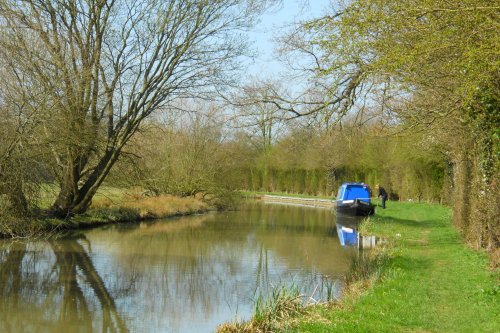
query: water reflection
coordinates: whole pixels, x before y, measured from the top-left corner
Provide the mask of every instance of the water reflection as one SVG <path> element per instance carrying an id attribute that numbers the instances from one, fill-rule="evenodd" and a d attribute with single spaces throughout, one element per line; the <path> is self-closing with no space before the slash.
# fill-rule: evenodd
<path id="1" fill-rule="evenodd" d="M 359 228 L 364 219 L 360 217 L 351 216 L 337 215 L 336 218 L 336 228 L 340 244 L 344 247 L 352 247 L 362 249 L 370 249 L 375 247 L 383 241 L 377 237 L 369 235 L 363 235 L 359 232 Z"/>
<path id="2" fill-rule="evenodd" d="M 81 243 L 76 239 L 67 239 L 36 243 L 16 242 L 4 244 L 0 251 L 0 299 L 0 332 L 67 332 L 69 328 L 74 332 L 92 332 L 98 329 L 104 332 L 128 332 L 123 320 L 117 312 L 115 303 Z"/>
<path id="3" fill-rule="evenodd" d="M 254 300 L 260 295 L 266 295 L 276 286 L 294 283 L 301 287 L 303 293 L 317 299 L 339 296 L 338 280 L 345 274 L 351 261 L 349 254 L 342 250 L 336 235 L 331 233 L 333 217 L 331 210 L 267 205 L 250 205 L 240 211 L 208 215 L 155 223 L 117 226 L 95 229 L 74 237 L 44 242 L 14 242 L 0 241 L 0 332 L 124 332 L 210 332 L 220 323 L 237 318 L 248 318 L 253 310 Z"/>

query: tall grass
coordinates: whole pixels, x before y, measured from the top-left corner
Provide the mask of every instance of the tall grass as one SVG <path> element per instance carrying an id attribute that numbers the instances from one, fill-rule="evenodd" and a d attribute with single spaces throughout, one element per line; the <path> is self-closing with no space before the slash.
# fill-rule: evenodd
<path id="1" fill-rule="evenodd" d="M 273 289 L 272 295 L 266 298 L 259 296 L 255 303 L 254 314 L 251 320 L 247 322 L 239 322 L 221 325 L 217 330 L 218 333 L 235 333 L 239 332 L 246 333 L 262 333 L 273 332 L 286 329 L 288 323 L 300 314 L 304 313 L 305 309 L 303 302 L 303 298 L 300 294 L 299 289 L 295 286 L 287 287 L 284 286 Z"/>
<path id="2" fill-rule="evenodd" d="M 166 195 L 152 196 L 148 197 L 143 195 L 139 189 L 131 189 L 125 190 L 105 188 L 98 192 L 91 205 L 91 210 L 110 209 L 119 208 L 137 210 L 140 219 L 169 217 L 175 215 L 182 215 L 195 212 L 205 211 L 208 207 L 205 203 L 198 199 L 191 196 L 187 197 L 179 197 L 171 195 Z"/>
<path id="3" fill-rule="evenodd" d="M 280 321 L 285 321 L 302 312 L 302 300 L 298 289 L 295 285 L 289 288 L 285 287 L 275 288 L 272 293 L 271 297 L 266 299 L 260 296 L 259 297 L 256 302 L 255 309 L 254 320 L 258 327 L 272 331 L 272 328 L 278 325 Z"/>
<path id="4" fill-rule="evenodd" d="M 181 198 L 168 195 L 162 195 L 154 197 L 143 197 L 134 195 L 117 193 L 115 194 L 118 199 L 112 200 L 108 197 L 98 197 L 92 204 L 91 208 L 84 214 L 73 217 L 57 227 L 82 227 L 115 222 L 124 222 L 173 217 L 173 216 L 188 215 L 203 212 L 208 210 L 208 206 L 204 203 L 197 199 L 192 197 L 185 197 Z M 52 223 L 60 223 L 57 221 L 52 221 Z"/>
<path id="5" fill-rule="evenodd" d="M 151 218 L 159 218 L 179 215 L 183 215 L 205 211 L 208 209 L 207 205 L 196 198 L 190 197 L 177 197 L 169 195 L 159 195 L 161 196 L 144 198 L 133 201 L 126 201 L 121 204 L 122 207 L 137 209 L 139 212 L 140 219 Z"/>
<path id="6" fill-rule="evenodd" d="M 366 252 L 362 251 L 359 252 L 358 256 L 352 258 L 350 269 L 344 278 L 344 287 L 342 293 L 344 297 L 356 298 L 369 288 L 379 281 L 390 257 L 389 250 L 383 246 Z M 342 302 L 342 300 L 332 299 L 332 303 L 337 303 Z"/>

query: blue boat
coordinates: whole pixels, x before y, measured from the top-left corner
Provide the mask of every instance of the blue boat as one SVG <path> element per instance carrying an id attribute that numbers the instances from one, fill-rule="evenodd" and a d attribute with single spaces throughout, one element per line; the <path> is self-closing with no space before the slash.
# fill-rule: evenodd
<path id="1" fill-rule="evenodd" d="M 363 183 L 344 183 L 339 188 L 335 205 L 337 214 L 356 216 L 364 216 L 373 215 L 375 211 L 375 207 L 371 202 L 371 191 L 368 185 Z"/>

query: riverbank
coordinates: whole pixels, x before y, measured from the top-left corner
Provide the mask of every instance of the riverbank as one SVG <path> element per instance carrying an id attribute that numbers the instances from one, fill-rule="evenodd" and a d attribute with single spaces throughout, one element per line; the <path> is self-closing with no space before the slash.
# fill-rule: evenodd
<path id="1" fill-rule="evenodd" d="M 147 220 L 160 219 L 204 213 L 215 209 L 196 197 L 178 197 L 170 195 L 146 196 L 136 189 L 122 189 L 111 187 L 104 187 L 98 191 L 90 208 L 85 213 L 61 219 L 50 217 L 45 213 L 54 199 L 54 194 L 50 187 L 46 187 L 40 203 L 40 211 L 31 217 L 12 219 L 5 219 L 0 222 L 0 235 L 4 237 L 45 237 L 56 231 L 84 229 L 115 223 L 134 222 Z"/>
<path id="2" fill-rule="evenodd" d="M 333 208 L 335 204 L 335 201 L 331 199 L 325 199 L 310 197 L 287 196 L 285 195 L 272 195 L 265 194 L 261 195 L 255 195 L 251 198 L 267 203 L 281 204 L 294 205 L 300 205 L 305 206 L 316 207 Z"/>
<path id="3" fill-rule="evenodd" d="M 248 198 L 258 198 L 264 196 L 277 196 L 284 197 L 302 199 L 300 198 L 312 199 L 329 200 L 333 200 L 334 198 L 334 193 L 330 196 L 319 196 L 303 194 L 296 193 L 276 192 L 270 192 L 250 191 L 240 191 L 241 196 Z"/>
<path id="4" fill-rule="evenodd" d="M 98 197 L 86 213 L 74 216 L 64 220 L 58 219 L 45 219 L 44 222 L 49 229 L 80 229 L 93 227 L 106 224 L 115 223 L 131 222 L 176 217 L 203 213 L 210 210 L 209 206 L 200 200 L 192 197 L 177 197 L 169 195 L 162 195 L 153 197 L 136 197 L 124 196 L 122 199 L 113 201 L 107 197 L 101 198 Z"/>
<path id="5" fill-rule="evenodd" d="M 387 210 L 379 209 L 374 217 L 370 218 L 362 229 L 362 233 L 379 236 L 388 240 L 388 246 L 382 250 L 385 260 L 377 260 L 377 265 L 371 268 L 371 276 L 364 276 L 361 281 L 353 282 L 340 303 L 310 306 L 280 325 L 277 331 L 290 332 L 470 332 L 500 332 L 500 305 L 499 272 L 490 270 L 487 254 L 472 251 L 463 244 L 458 234 L 451 224 L 451 214 L 448 208 L 437 205 L 390 202 Z"/>

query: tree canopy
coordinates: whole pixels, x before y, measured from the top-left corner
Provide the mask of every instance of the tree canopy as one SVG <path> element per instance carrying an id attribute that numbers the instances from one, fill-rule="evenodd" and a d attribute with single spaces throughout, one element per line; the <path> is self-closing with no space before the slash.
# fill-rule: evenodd
<path id="1" fill-rule="evenodd" d="M 500 241 L 499 227 L 493 221 L 497 215 L 499 163 L 500 93 L 499 77 L 500 59 L 500 7 L 496 1 L 481 0 L 455 1 L 406 0 L 402 1 L 372 0 L 354 0 L 341 3 L 331 14 L 304 24 L 301 31 L 309 50 L 315 50 L 315 76 L 328 78 L 335 84 L 334 94 L 327 98 L 335 101 L 342 96 L 352 110 L 361 111 L 368 105 L 389 113 L 399 123 L 414 131 L 425 131 L 432 142 L 441 146 L 446 160 L 453 168 L 455 221 L 470 241 L 477 246 L 495 247 Z M 347 112 L 339 107 L 336 111 L 341 115 Z"/>

